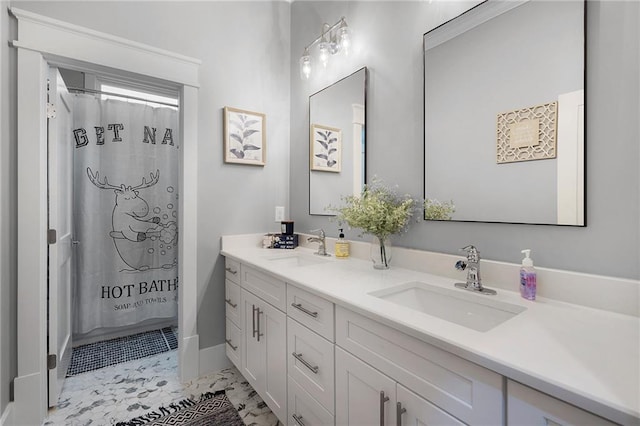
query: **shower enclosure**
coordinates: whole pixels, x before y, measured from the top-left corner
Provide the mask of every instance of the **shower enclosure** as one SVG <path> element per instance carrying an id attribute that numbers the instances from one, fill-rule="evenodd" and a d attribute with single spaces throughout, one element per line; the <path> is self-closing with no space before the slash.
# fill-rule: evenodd
<path id="1" fill-rule="evenodd" d="M 178 308 L 178 191 L 179 149 L 177 108 L 145 103 L 133 103 L 120 99 L 105 99 L 99 94 L 75 94 L 73 112 L 73 191 L 76 274 L 73 290 L 73 331 L 75 344 L 122 336 L 150 329 L 156 329 L 177 324 Z"/>

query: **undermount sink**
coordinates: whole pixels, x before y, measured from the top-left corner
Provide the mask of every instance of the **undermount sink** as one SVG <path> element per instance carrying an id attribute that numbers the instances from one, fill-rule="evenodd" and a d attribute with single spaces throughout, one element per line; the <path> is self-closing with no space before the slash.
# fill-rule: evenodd
<path id="1" fill-rule="evenodd" d="M 369 293 L 371 295 L 390 302 L 481 332 L 485 332 L 523 312 L 527 308 L 520 306 L 495 300 L 483 295 L 476 295 L 463 290 L 449 289 L 420 282 L 409 282 L 394 287 Z"/>
<path id="2" fill-rule="evenodd" d="M 325 257 L 311 255 L 307 255 L 298 253 L 292 253 L 286 255 L 270 257 L 266 260 L 285 266 L 298 267 L 306 266 L 315 265 L 327 262 L 329 260 Z"/>

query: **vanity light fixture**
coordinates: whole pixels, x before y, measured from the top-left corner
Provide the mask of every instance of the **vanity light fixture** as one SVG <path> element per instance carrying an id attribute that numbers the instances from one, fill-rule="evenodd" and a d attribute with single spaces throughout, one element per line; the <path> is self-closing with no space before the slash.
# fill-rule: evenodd
<path id="1" fill-rule="evenodd" d="M 312 71 L 311 48 L 317 44 L 318 58 L 325 69 L 331 56 L 342 52 L 346 55 L 348 55 L 351 42 L 351 35 L 344 16 L 338 22 L 331 26 L 324 22 L 321 35 L 314 40 L 304 48 L 304 52 L 300 59 L 300 73 L 302 79 L 309 79 Z"/>

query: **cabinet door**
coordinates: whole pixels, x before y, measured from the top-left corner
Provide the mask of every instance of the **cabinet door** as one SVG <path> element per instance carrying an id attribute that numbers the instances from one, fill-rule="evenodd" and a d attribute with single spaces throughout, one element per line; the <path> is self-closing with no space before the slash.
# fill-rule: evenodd
<path id="1" fill-rule="evenodd" d="M 264 314 L 258 314 L 258 333 L 265 333 L 261 340 L 261 344 L 263 337 L 266 350 L 265 395 L 263 398 L 277 417 L 283 422 L 286 420 L 287 414 L 287 368 L 286 337 L 286 315 L 282 312 L 263 301 L 262 307 Z"/>
<path id="2" fill-rule="evenodd" d="M 256 323 L 256 315 L 257 311 L 263 302 L 255 296 L 242 288 L 241 295 L 242 312 L 244 317 L 244 329 L 242 330 L 244 349 L 242 352 L 242 374 L 256 391 L 262 396 L 264 393 L 264 389 L 266 366 L 267 361 L 265 340 L 262 335 L 260 342 L 256 337 L 257 324 Z"/>
<path id="3" fill-rule="evenodd" d="M 365 426 L 390 425 L 395 425 L 395 417 L 396 397 L 395 382 L 388 377 L 336 346 L 335 350 L 336 388 L 336 425 Z"/>
<path id="4" fill-rule="evenodd" d="M 286 340 L 286 315 L 250 292 L 242 289 L 242 302 L 244 314 L 244 343 L 242 371 L 243 375 L 263 399 L 278 418 L 282 421 L 287 417 L 286 403 L 287 399 Z"/>
<path id="5" fill-rule="evenodd" d="M 454 426 L 464 426 L 464 424 L 455 418 L 401 385 L 397 383 L 397 405 L 395 410 L 397 421 L 397 426 L 443 425 Z"/>

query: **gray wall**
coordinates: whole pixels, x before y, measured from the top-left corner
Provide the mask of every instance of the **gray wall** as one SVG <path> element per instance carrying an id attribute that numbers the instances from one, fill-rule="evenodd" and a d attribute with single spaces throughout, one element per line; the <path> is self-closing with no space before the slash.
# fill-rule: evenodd
<path id="1" fill-rule="evenodd" d="M 459 254 L 457 249 L 471 243 L 478 246 L 484 258 L 520 263 L 521 249 L 530 248 L 536 265 L 540 266 L 637 279 L 640 274 L 640 222 L 639 129 L 638 122 L 640 6 L 637 2 L 589 1 L 587 55 L 587 159 L 586 196 L 587 228 L 553 226 L 419 221 L 411 226 L 410 232 L 394 240 L 394 245 Z M 317 37 L 323 22 L 332 23 L 344 15 L 354 32 L 354 40 L 361 47 L 344 65 L 343 76 L 365 64 L 369 68 L 367 154 L 368 179 L 375 175 L 391 185 L 398 184 L 401 191 L 421 198 L 423 189 L 423 97 L 422 34 L 471 5 L 459 2 L 328 2 L 315 1 L 292 3 L 291 141 L 306 139 L 305 119 L 308 95 L 315 90 L 316 81 L 304 82 L 296 78 L 297 62 L 305 44 Z M 304 177 L 307 172 L 303 161 L 294 161 L 305 156 L 302 145 L 291 144 L 291 207 L 297 230 L 325 227 L 329 235 L 337 236 L 336 224 L 325 218 L 307 215 L 308 191 Z M 351 231 L 346 236 L 355 240 L 357 232 Z"/>
<path id="2" fill-rule="evenodd" d="M 199 172 L 198 229 L 198 329 L 201 349 L 224 343 L 224 260 L 219 255 L 221 235 L 270 231 L 280 229 L 273 219 L 275 205 L 288 206 L 289 120 L 290 5 L 286 2 L 54 2 L 32 2 L 18 1 L 11 5 L 44 15 L 200 59 L 200 77 L 198 130 Z M 15 202 L 16 181 L 15 158 L 15 137 L 6 137 L 10 132 L 15 136 L 16 76 L 4 70 L 16 68 L 15 53 L 7 48 L 7 40 L 12 38 L 3 33 L 0 43 L 2 55 L 2 89 L 1 194 L 0 207 L 2 211 L 2 304 L 9 304 L 10 310 L 2 307 L 1 362 L 2 412 L 8 397 L 5 391 L 15 373 L 6 364 L 15 365 L 15 321 L 10 321 L 15 315 L 16 295 L 15 260 L 14 252 L 16 219 Z M 267 124 L 267 164 L 263 167 L 223 164 L 222 118 L 224 105 L 266 113 Z M 3 25 L 7 19 L 5 6 L 2 10 Z"/>

